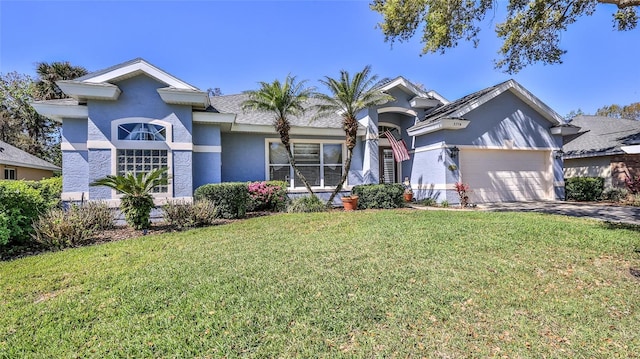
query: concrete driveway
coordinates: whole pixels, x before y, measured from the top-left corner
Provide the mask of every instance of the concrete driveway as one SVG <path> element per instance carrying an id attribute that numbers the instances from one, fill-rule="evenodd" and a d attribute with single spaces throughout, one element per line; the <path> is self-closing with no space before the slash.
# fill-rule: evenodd
<path id="1" fill-rule="evenodd" d="M 514 211 L 537 212 L 589 218 L 604 221 L 616 222 L 640 225 L 640 207 L 623 206 L 607 203 L 587 203 L 556 201 L 546 201 L 542 202 L 522 202 L 504 203 L 484 204 L 478 205 L 478 209 L 489 211 Z"/>

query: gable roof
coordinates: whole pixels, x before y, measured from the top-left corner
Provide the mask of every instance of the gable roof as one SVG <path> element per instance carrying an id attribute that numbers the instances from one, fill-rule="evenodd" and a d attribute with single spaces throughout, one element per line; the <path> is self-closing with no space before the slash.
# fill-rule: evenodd
<path id="1" fill-rule="evenodd" d="M 50 118 L 59 119 L 66 116 L 69 109 L 64 107 L 75 107 L 78 117 L 82 111 L 78 108 L 86 105 L 87 100 L 92 100 L 114 101 L 118 99 L 121 93 L 120 88 L 114 83 L 140 75 L 145 75 L 168 86 L 166 87 L 158 88 L 157 92 L 163 101 L 168 104 L 185 105 L 200 109 L 205 109 L 210 105 L 208 94 L 168 73 L 140 58 L 138 58 L 71 80 L 61 80 L 55 82 L 64 93 L 76 100 L 76 104 L 47 101 L 33 103 L 38 112 Z"/>
<path id="2" fill-rule="evenodd" d="M 562 117 L 514 80 L 512 79 L 506 81 L 470 94 L 447 104 L 436 108 L 432 111 L 428 113 L 422 121 L 407 130 L 418 135 L 421 129 L 432 127 L 433 123 L 445 119 L 463 119 L 466 114 L 495 98 L 506 91 L 510 91 L 530 106 L 539 113 L 552 124 L 558 125 L 564 122 Z"/>
<path id="3" fill-rule="evenodd" d="M 38 169 L 55 171 L 61 169 L 61 168 L 53 164 L 39 158 L 15 147 L 5 142 L 0 141 L 0 164 Z"/>
<path id="4" fill-rule="evenodd" d="M 120 81 L 124 79 L 133 77 L 143 73 L 163 83 L 172 88 L 197 91 L 197 88 L 177 78 L 165 71 L 151 64 L 142 58 L 137 58 L 112 66 L 108 68 L 87 74 L 74 80 L 75 82 L 96 83 L 110 83 Z"/>
<path id="5" fill-rule="evenodd" d="M 574 118 L 569 124 L 582 128 L 577 134 L 565 137 L 565 143 L 563 146 L 564 158 L 576 158 L 624 154 L 623 146 L 636 145 L 640 144 L 640 121 L 599 116 L 591 116 L 581 115 Z"/>

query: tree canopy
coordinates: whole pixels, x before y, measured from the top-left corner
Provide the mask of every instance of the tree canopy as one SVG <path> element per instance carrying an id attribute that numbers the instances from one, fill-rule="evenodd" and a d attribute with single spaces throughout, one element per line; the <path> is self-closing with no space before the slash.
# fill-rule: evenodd
<path id="1" fill-rule="evenodd" d="M 615 29 L 622 31 L 635 29 L 638 21 L 637 9 L 640 5 L 640 0 L 509 0 L 507 6 L 507 15 L 504 21 L 496 25 L 496 33 L 504 42 L 498 52 L 501 58 L 495 61 L 496 67 L 508 73 L 516 73 L 528 65 L 540 62 L 546 64 L 562 63 L 562 56 L 567 52 L 560 47 L 561 33 L 582 16 L 590 16 L 595 12 L 598 4 L 610 4 L 618 6 L 612 20 Z M 471 41 L 477 47 L 482 23 L 487 14 L 491 15 L 498 6 L 505 3 L 494 0 L 373 0 L 369 7 L 383 16 L 383 21 L 378 25 L 385 36 L 385 41 L 407 41 L 414 37 L 419 28 L 423 28 L 421 41 L 424 45 L 422 54 L 433 53 L 444 53 L 447 49 L 456 47 L 460 40 Z"/>
<path id="2" fill-rule="evenodd" d="M 628 105 L 622 106 L 614 104 L 608 106 L 604 106 L 600 108 L 596 111 L 596 115 L 600 116 L 615 117 L 613 118 L 631 119 L 640 120 L 640 102 L 636 102 Z"/>
<path id="3" fill-rule="evenodd" d="M 67 62 L 55 62 L 51 63 L 41 62 L 36 65 L 37 78 L 15 72 L 0 74 L 0 140 L 8 143 L 29 153 L 58 165 L 61 163 L 60 140 L 60 124 L 38 114 L 29 103 L 33 101 L 59 99 L 66 97 L 55 83 L 56 81 L 73 79 L 86 74 L 87 70 L 82 67 L 71 65 Z"/>

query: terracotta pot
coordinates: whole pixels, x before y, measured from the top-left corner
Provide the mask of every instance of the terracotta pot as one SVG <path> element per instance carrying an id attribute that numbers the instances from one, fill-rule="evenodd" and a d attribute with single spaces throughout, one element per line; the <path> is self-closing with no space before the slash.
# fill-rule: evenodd
<path id="1" fill-rule="evenodd" d="M 411 202 L 413 198 L 413 193 L 404 193 L 404 198 L 405 202 Z"/>
<path id="2" fill-rule="evenodd" d="M 345 211 L 352 211 L 357 209 L 358 198 L 360 198 L 357 196 L 343 196 L 345 197 L 341 197 Z"/>

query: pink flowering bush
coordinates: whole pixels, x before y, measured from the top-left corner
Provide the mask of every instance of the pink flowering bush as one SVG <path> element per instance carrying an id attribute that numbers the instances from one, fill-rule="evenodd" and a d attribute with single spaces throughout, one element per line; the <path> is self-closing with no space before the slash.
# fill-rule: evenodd
<path id="1" fill-rule="evenodd" d="M 286 206 L 287 200 L 286 182 L 278 181 L 263 181 L 259 182 L 251 182 L 248 184 L 249 198 L 248 211 L 260 211 L 262 210 L 279 212 L 284 210 Z"/>
<path id="2" fill-rule="evenodd" d="M 469 185 L 461 182 L 457 182 L 456 184 L 455 182 L 455 189 L 459 197 L 461 207 L 467 207 L 469 204 L 469 198 L 468 194 L 470 193 L 470 189 Z"/>

